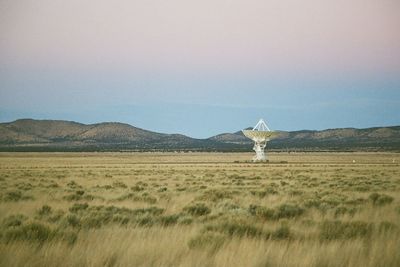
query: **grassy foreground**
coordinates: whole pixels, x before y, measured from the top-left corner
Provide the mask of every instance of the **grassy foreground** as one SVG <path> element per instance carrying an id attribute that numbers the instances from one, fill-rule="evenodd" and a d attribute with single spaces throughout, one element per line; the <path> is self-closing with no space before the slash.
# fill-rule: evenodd
<path id="1" fill-rule="evenodd" d="M 380 153 L 272 153 L 268 164 L 254 164 L 245 161 L 253 156 L 249 153 L 51 153 L 0 153 L 0 266 L 7 266 L 317 266 L 378 266 L 387 267 L 400 265 L 400 154 Z"/>

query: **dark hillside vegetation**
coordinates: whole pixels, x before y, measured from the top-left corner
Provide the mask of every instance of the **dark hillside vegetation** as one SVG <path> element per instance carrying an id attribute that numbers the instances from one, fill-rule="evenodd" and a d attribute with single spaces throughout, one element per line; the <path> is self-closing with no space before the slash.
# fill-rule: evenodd
<path id="1" fill-rule="evenodd" d="M 126 124 L 115 122 L 110 122 L 87 125 L 75 122 L 55 120 L 41 120 L 23 119 L 8 123 L 0 123 L 0 151 L 77 151 L 163 151 L 216 151 L 235 152 L 252 151 L 252 142 L 239 131 L 234 133 L 225 133 L 205 139 L 197 139 L 179 134 L 166 134 L 149 131 Z M 306 130 L 287 132 L 281 131 L 279 136 L 268 143 L 268 148 L 272 150 L 285 151 L 400 151 L 400 125 L 391 127 L 379 127 L 364 129 L 345 128 L 341 129 L 329 129 L 321 131 Z"/>

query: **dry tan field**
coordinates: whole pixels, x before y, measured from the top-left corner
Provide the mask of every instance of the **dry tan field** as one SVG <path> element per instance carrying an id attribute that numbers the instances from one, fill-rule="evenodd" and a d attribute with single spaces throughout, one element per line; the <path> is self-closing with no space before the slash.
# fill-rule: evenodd
<path id="1" fill-rule="evenodd" d="M 365 267 L 374 266 L 391 267 L 400 266 L 400 153 L 270 153 L 270 163 L 256 164 L 246 161 L 252 157 L 252 153 L 0 153 L 0 266 L 261 266 L 313 266 L 317 267 L 344 266 Z"/>

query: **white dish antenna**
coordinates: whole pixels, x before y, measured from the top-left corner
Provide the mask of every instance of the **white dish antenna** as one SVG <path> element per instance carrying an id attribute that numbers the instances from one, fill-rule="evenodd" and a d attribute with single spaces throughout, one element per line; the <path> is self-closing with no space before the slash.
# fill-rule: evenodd
<path id="1" fill-rule="evenodd" d="M 273 131 L 271 131 L 263 119 L 260 119 L 258 123 L 256 125 L 252 130 L 242 130 L 243 134 L 250 139 L 251 139 L 255 142 L 253 149 L 256 153 L 256 155 L 253 159 L 253 161 L 265 161 L 267 158 L 265 153 L 264 150 L 268 141 L 277 135 L 277 133 Z"/>

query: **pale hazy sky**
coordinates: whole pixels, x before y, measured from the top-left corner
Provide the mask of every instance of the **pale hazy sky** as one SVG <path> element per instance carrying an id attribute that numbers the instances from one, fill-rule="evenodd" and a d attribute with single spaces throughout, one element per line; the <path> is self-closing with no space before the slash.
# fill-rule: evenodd
<path id="1" fill-rule="evenodd" d="M 262 116 L 272 128 L 285 130 L 400 125 L 400 0 L 394 0 L 229 0 L 204 0 L 200 1 L 180 0 L 91 0 L 0 0 L 0 121 L 9 121 L 20 118 L 65 119 L 88 123 L 107 121 L 119 121 L 155 131 L 184 133 L 196 137 L 207 137 L 217 133 L 234 131 L 255 124 Z"/>

